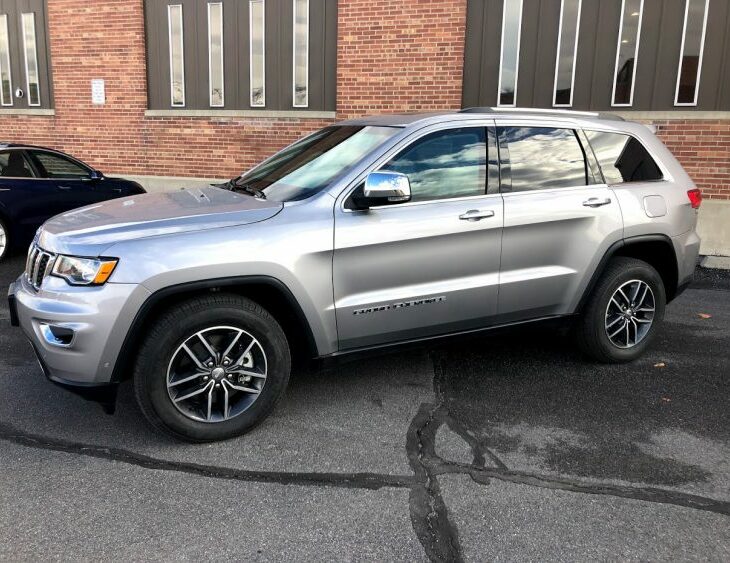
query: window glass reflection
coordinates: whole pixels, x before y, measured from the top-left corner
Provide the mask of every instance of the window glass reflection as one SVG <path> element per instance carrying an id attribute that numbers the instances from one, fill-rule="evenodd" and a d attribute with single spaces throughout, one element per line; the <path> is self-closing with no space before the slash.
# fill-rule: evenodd
<path id="1" fill-rule="evenodd" d="M 223 52 L 223 7 L 222 3 L 208 3 L 208 10 L 209 61 L 210 101 L 211 107 L 220 107 L 224 106 L 224 80 L 223 75 L 224 71 Z"/>
<path id="2" fill-rule="evenodd" d="M 250 50 L 250 105 L 256 107 L 261 107 L 265 106 L 265 7 L 264 0 L 250 0 L 250 35 L 251 39 Z"/>
<path id="3" fill-rule="evenodd" d="M 309 4 L 308 0 L 294 0 L 294 82 L 293 105 L 296 107 L 306 107 L 308 103 L 308 34 Z"/>
<path id="4" fill-rule="evenodd" d="M 581 0 L 562 0 L 561 7 L 561 17 L 558 50 L 557 54 L 554 95 L 553 102 L 555 106 L 571 106 L 573 98 L 573 88 L 578 38 L 579 23 L 581 8 Z"/>
<path id="5" fill-rule="evenodd" d="M 639 141 L 630 136 L 616 133 L 585 131 L 590 143 L 602 169 L 604 178 L 607 184 L 618 184 L 624 182 L 661 180 L 663 176 L 656 163 Z"/>
<path id="6" fill-rule="evenodd" d="M 171 98 L 171 106 L 185 106 L 184 61 L 183 34 L 183 10 L 182 5 L 169 5 L 168 10 L 169 46 L 170 62 Z"/>
<path id="7" fill-rule="evenodd" d="M 25 13 L 21 15 L 22 21 L 23 40 L 24 48 L 27 85 L 28 104 L 31 106 L 40 106 L 39 76 L 36 41 L 35 13 Z"/>
<path id="8" fill-rule="evenodd" d="M 675 104 L 695 105 L 697 101 L 697 94 L 700 78 L 702 54 L 706 24 L 707 0 L 687 0 L 684 27 L 684 40 L 680 57 L 680 61 Z"/>
<path id="9" fill-rule="evenodd" d="M 10 53 L 7 14 L 2 14 L 0 17 L 0 104 L 3 106 L 13 106 L 12 93 L 12 83 L 10 63 Z"/>
<path id="10" fill-rule="evenodd" d="M 588 185 L 588 174 L 583 151 L 573 130 L 538 127 L 506 127 L 498 129 L 500 147 L 504 145 L 508 149 L 509 160 L 508 164 L 511 172 L 511 191 L 515 192 L 542 189 L 561 188 Z"/>
<path id="11" fill-rule="evenodd" d="M 503 106 L 514 106 L 516 102 L 516 94 L 518 75 L 521 21 L 523 0 L 504 0 L 502 29 L 498 105 Z"/>
<path id="12" fill-rule="evenodd" d="M 639 39 L 643 5 L 643 0 L 623 0 L 623 6 L 615 66 L 613 101 L 613 105 L 631 105 L 633 101 L 634 82 L 636 62 L 638 53 Z"/>

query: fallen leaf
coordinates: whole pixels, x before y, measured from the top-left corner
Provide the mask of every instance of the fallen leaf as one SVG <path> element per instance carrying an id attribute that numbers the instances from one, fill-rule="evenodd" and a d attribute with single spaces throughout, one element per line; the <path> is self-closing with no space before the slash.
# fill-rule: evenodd
<path id="1" fill-rule="evenodd" d="M 662 368 L 666 367 L 666 364 L 663 362 L 659 362 L 653 365 L 655 366 L 653 367 L 658 368 Z"/>
<path id="2" fill-rule="evenodd" d="M 712 318 L 712 315 L 705 313 L 699 313 L 697 314 L 700 319 L 708 319 Z"/>

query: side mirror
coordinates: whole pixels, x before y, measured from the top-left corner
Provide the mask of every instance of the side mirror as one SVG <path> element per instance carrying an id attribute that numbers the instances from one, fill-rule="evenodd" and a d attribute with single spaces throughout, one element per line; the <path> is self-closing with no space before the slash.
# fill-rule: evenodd
<path id="1" fill-rule="evenodd" d="M 92 170 L 88 176 L 88 180 L 93 182 L 101 180 L 105 177 L 103 175 L 100 171 L 96 170 Z"/>
<path id="2" fill-rule="evenodd" d="M 400 173 L 379 171 L 377 172 L 371 172 L 366 178 L 363 195 L 366 200 L 372 200 L 372 203 L 376 205 L 380 204 L 399 203 L 410 201 L 411 197 L 411 190 L 409 180 L 406 175 Z"/>

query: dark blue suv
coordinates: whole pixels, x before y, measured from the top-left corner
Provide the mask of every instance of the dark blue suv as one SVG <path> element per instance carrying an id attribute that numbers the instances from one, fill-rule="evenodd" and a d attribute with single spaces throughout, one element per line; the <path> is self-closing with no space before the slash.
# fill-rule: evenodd
<path id="1" fill-rule="evenodd" d="M 32 239 L 39 226 L 52 216 L 83 206 L 120 197 L 145 193 L 144 189 L 136 182 L 115 178 L 109 178 L 75 158 L 55 150 L 27 145 L 0 144 L 0 261 L 6 256 L 12 247 L 27 245 Z"/>

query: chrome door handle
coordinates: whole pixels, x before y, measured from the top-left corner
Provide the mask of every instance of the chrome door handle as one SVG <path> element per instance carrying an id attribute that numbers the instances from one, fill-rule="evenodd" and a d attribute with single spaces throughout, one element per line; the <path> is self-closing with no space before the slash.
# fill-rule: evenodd
<path id="1" fill-rule="evenodd" d="M 64 185 L 61 185 L 57 186 L 59 190 L 68 190 L 73 189 L 71 188 L 73 187 Z"/>
<path id="2" fill-rule="evenodd" d="M 605 198 L 601 199 L 593 197 L 583 202 L 583 206 L 594 208 L 610 204 L 612 200 L 609 198 Z"/>
<path id="3" fill-rule="evenodd" d="M 495 214 L 493 210 L 470 210 L 458 216 L 460 220 L 474 221 L 478 221 L 485 218 L 493 217 Z"/>

